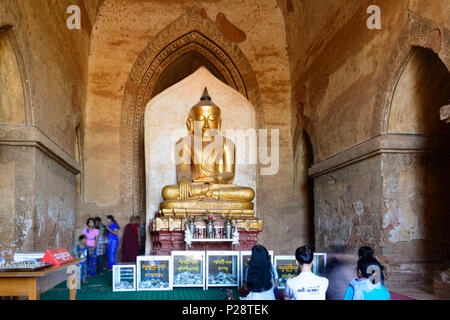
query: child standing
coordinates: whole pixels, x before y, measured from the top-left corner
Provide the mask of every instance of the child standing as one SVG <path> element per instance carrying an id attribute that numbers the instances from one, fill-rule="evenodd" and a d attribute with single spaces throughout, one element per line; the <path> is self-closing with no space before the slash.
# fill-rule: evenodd
<path id="1" fill-rule="evenodd" d="M 80 278 L 82 283 L 87 283 L 86 279 L 87 273 L 87 263 L 86 259 L 88 255 L 88 251 L 86 241 L 86 236 L 84 235 L 80 235 L 79 238 L 79 244 L 75 246 L 74 251 L 74 256 L 77 258 L 84 258 L 84 260 L 78 264 L 80 264 Z"/>
<path id="2" fill-rule="evenodd" d="M 101 218 L 96 216 L 95 221 L 95 226 L 99 231 L 98 241 L 97 246 L 96 252 L 97 258 L 97 270 L 100 275 L 103 275 L 104 266 L 104 262 L 106 250 L 107 239 L 106 230 L 102 223 Z"/>

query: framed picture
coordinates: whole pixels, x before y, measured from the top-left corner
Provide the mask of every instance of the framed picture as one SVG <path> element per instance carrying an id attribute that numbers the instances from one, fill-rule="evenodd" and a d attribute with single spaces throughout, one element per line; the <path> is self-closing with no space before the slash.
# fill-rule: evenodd
<path id="1" fill-rule="evenodd" d="M 173 284 L 173 271 L 172 256 L 137 256 L 137 291 L 156 290 L 172 290 Z"/>
<path id="2" fill-rule="evenodd" d="M 295 256 L 291 255 L 276 255 L 275 258 L 275 266 L 277 271 L 278 277 L 278 289 L 285 289 L 286 282 L 289 278 L 294 277 L 298 274 L 298 268 Z M 326 266 L 326 253 L 314 253 L 314 262 L 312 268 L 312 272 L 318 276 L 322 276 L 325 270 Z"/>
<path id="3" fill-rule="evenodd" d="M 136 291 L 136 264 L 128 264 L 124 263 L 122 264 L 117 264 L 113 266 L 113 292 L 128 291 Z"/>
<path id="4" fill-rule="evenodd" d="M 239 251 L 206 251 L 206 288 L 211 287 L 239 287 Z"/>
<path id="5" fill-rule="evenodd" d="M 314 263 L 312 267 L 312 272 L 317 275 L 321 277 L 324 273 L 326 268 L 326 264 L 327 254 L 325 253 L 314 253 Z"/>
<path id="6" fill-rule="evenodd" d="M 245 279 L 245 271 L 248 266 L 248 263 L 251 259 L 251 251 L 240 251 L 240 263 L 239 261 L 240 267 L 240 287 L 242 287 Z M 268 250 L 269 254 L 271 263 L 273 264 L 274 258 L 273 252 L 272 250 Z"/>
<path id="7" fill-rule="evenodd" d="M 205 251 L 172 251 L 173 269 L 173 287 L 201 287 L 205 288 Z"/>
<path id="8" fill-rule="evenodd" d="M 298 272 L 298 268 L 295 256 L 287 255 L 276 255 L 275 258 L 275 262 L 274 264 L 277 271 L 278 277 L 278 286 L 277 284 L 278 289 L 285 289 L 285 285 L 287 280 L 292 277 L 296 276 Z"/>

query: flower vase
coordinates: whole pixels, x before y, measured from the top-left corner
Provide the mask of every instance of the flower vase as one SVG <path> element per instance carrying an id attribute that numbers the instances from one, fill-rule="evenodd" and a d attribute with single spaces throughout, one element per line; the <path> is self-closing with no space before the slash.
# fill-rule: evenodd
<path id="1" fill-rule="evenodd" d="M 230 220 L 227 220 L 224 228 L 225 234 L 226 239 L 231 239 L 232 237 L 232 225 Z"/>
<path id="2" fill-rule="evenodd" d="M 206 228 L 207 238 L 213 238 L 214 236 L 214 227 L 212 223 L 212 221 L 208 221 Z"/>
<path id="3" fill-rule="evenodd" d="M 195 224 L 193 220 L 191 220 L 189 224 L 189 229 L 192 237 L 194 238 L 194 234 L 196 229 Z"/>

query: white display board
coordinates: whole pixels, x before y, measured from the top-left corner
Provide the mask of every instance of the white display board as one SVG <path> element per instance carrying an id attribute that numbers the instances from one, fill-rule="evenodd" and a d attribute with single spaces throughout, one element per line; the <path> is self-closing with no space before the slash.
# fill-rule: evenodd
<path id="1" fill-rule="evenodd" d="M 202 287 L 205 289 L 206 284 L 205 281 L 205 251 L 172 251 L 171 253 L 173 264 L 173 287 Z"/>
<path id="2" fill-rule="evenodd" d="M 172 290 L 173 286 L 173 265 L 171 256 L 137 256 L 137 291 L 160 290 Z"/>
<path id="3" fill-rule="evenodd" d="M 312 272 L 317 275 L 322 277 L 325 271 L 326 267 L 327 254 L 325 253 L 314 253 L 314 262 L 312 268 Z"/>
<path id="4" fill-rule="evenodd" d="M 113 292 L 134 291 L 136 290 L 136 265 L 132 264 L 127 264 L 118 264 L 113 266 L 113 270 L 112 274 L 113 280 L 112 282 L 113 286 Z"/>
<path id="5" fill-rule="evenodd" d="M 278 276 L 278 289 L 285 289 L 285 284 L 288 279 L 297 275 L 299 270 L 297 265 L 295 255 L 276 255 L 274 264 L 276 268 Z M 312 266 L 312 272 L 318 276 L 322 276 L 325 270 L 326 266 L 326 261 L 327 253 L 314 253 L 314 262 Z"/>
<path id="6" fill-rule="evenodd" d="M 238 251 L 206 251 L 206 288 L 211 287 L 239 287 L 239 256 L 240 256 Z"/>
<path id="7" fill-rule="evenodd" d="M 248 263 L 250 260 L 252 251 L 248 250 L 250 251 L 240 251 L 240 260 L 239 264 L 240 274 L 240 287 L 244 286 L 243 285 L 245 275 L 245 271 L 248 265 Z M 274 254 L 272 250 L 269 250 L 268 252 L 269 254 L 271 263 L 273 264 L 274 260 Z"/>
<path id="8" fill-rule="evenodd" d="M 278 283 L 277 285 L 278 289 L 285 289 L 285 284 L 288 279 L 297 275 L 298 273 L 298 268 L 295 256 L 291 255 L 276 255 L 274 264 L 277 271 L 278 277 Z"/>

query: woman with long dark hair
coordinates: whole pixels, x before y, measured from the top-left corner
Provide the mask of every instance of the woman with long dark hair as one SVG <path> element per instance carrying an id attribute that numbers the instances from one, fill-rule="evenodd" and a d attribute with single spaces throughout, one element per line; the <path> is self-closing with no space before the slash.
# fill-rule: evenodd
<path id="1" fill-rule="evenodd" d="M 107 256 L 108 264 L 108 268 L 109 272 L 111 270 L 113 265 L 116 264 L 116 254 L 119 242 L 118 235 L 119 230 L 119 226 L 112 215 L 108 215 L 107 218 L 107 224 L 105 227 L 108 233 Z"/>
<path id="2" fill-rule="evenodd" d="M 246 298 L 241 298 L 247 300 L 275 300 L 274 289 L 278 275 L 270 260 L 269 254 L 266 248 L 261 245 L 255 245 L 252 249 L 252 253 L 248 268 L 246 270 L 245 281 L 246 279 L 247 286 L 250 291 Z"/>

